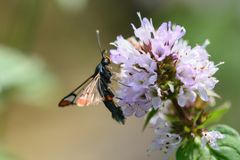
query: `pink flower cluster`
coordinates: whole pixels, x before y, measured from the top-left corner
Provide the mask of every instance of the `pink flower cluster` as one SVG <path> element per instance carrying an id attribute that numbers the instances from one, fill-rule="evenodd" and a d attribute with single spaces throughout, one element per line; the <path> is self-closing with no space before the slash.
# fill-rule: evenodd
<path id="1" fill-rule="evenodd" d="M 121 72 L 119 75 L 119 81 L 123 84 L 127 84 L 120 86 L 117 92 L 117 97 L 120 97 L 119 104 L 123 109 L 125 116 L 129 116 L 133 114 L 138 117 L 142 117 L 148 112 L 151 107 L 158 109 L 167 98 L 162 95 L 168 95 L 177 92 L 176 98 L 179 105 L 183 107 L 195 101 L 198 95 L 203 101 L 209 101 L 209 96 L 208 91 L 213 89 L 218 81 L 218 80 L 213 76 L 218 69 L 211 60 L 210 62 L 208 53 L 205 48 L 207 44 L 202 46 L 198 45 L 192 48 L 181 38 L 185 35 L 185 31 L 184 27 L 177 25 L 172 25 L 171 22 L 162 23 L 159 28 L 155 30 L 152 21 L 145 18 L 142 19 L 140 13 L 137 13 L 140 19 L 141 25 L 140 27 L 136 27 L 132 24 L 135 36 L 128 39 L 123 38 L 122 36 L 118 36 L 116 41 L 112 43 L 116 48 L 110 51 L 110 55 L 112 62 L 121 66 Z M 159 86 L 159 80 L 164 76 L 158 73 L 161 71 L 160 64 L 164 63 L 164 59 L 171 57 L 173 66 L 176 71 L 175 78 L 181 82 L 181 85 L 175 86 L 173 81 L 170 79 L 166 81 L 166 85 L 170 86 L 168 90 L 164 90 Z M 178 91 L 175 89 L 178 87 Z M 168 74 L 166 70 L 166 75 Z"/>

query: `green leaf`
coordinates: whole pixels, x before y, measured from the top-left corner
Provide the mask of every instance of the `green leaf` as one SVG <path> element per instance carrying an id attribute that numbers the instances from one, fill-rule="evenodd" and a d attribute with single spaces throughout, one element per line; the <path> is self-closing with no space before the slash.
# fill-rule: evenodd
<path id="1" fill-rule="evenodd" d="M 198 128 L 206 126 L 210 124 L 218 122 L 222 117 L 229 109 L 231 105 L 229 102 L 225 102 L 225 103 L 217 108 L 208 115 L 207 120 Z"/>
<path id="2" fill-rule="evenodd" d="M 237 131 L 236 131 L 230 127 L 225 125 L 217 125 L 210 128 L 208 129 L 218 131 L 225 136 L 224 137 L 223 139 L 219 139 L 218 138 L 217 143 L 219 147 L 219 150 L 214 149 L 209 146 L 202 147 L 201 142 L 201 138 L 199 137 L 194 138 L 196 139 L 186 139 L 184 143 L 179 147 L 176 153 L 176 159 L 179 160 L 240 160 L 240 137 Z"/>
<path id="3" fill-rule="evenodd" d="M 150 121 L 153 116 L 155 116 L 155 115 L 158 111 L 158 109 L 156 109 L 152 108 L 150 112 L 149 112 L 147 116 L 143 127 L 143 132 L 145 130 Z"/>
<path id="4" fill-rule="evenodd" d="M 176 159 L 179 160 L 215 160 L 214 157 L 211 156 L 210 153 L 209 149 L 205 147 L 206 148 L 201 147 L 201 142 L 200 137 L 196 137 L 195 139 L 189 139 L 184 142 L 178 149 L 176 153 Z"/>
<path id="5" fill-rule="evenodd" d="M 223 139 L 219 139 L 217 142 L 218 146 L 219 146 L 220 150 L 215 150 L 210 148 L 211 154 L 224 160 L 240 160 L 240 137 L 237 131 L 230 127 L 225 125 L 217 125 L 212 127 L 211 126 L 210 130 L 215 130 L 220 132 L 225 136 Z"/>

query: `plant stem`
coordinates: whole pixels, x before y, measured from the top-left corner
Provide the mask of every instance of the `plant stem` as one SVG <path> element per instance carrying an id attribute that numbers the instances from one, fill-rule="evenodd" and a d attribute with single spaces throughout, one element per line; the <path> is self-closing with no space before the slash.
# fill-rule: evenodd
<path id="1" fill-rule="evenodd" d="M 174 99 L 172 101 L 175 108 L 180 119 L 184 120 L 184 123 L 185 121 L 188 125 L 191 124 L 192 124 L 192 117 L 191 119 L 190 115 L 188 115 L 185 111 L 183 107 L 179 106 L 177 101 L 178 100 Z"/>

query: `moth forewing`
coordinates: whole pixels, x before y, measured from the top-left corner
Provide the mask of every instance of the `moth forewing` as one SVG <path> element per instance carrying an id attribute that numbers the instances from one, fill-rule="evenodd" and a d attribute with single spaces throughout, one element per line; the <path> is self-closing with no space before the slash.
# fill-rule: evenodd
<path id="1" fill-rule="evenodd" d="M 89 105 L 93 105 L 97 104 L 102 101 L 102 98 L 99 93 L 97 89 L 97 84 L 99 80 L 100 77 L 98 73 L 90 82 L 90 83 L 77 94 L 77 96 L 75 104 L 80 107 L 89 106 Z"/>
<path id="2" fill-rule="evenodd" d="M 68 106 L 73 104 L 76 97 L 77 96 L 73 93 L 70 94 L 62 99 L 59 103 L 58 105 L 59 107 L 63 107 Z"/>
<path id="3" fill-rule="evenodd" d="M 76 88 L 69 94 L 62 99 L 59 103 L 58 106 L 60 107 L 64 107 L 72 105 L 75 105 L 76 103 L 77 96 L 78 98 L 80 93 L 81 94 L 82 91 L 93 81 L 95 77 L 93 75 L 88 78 Z"/>

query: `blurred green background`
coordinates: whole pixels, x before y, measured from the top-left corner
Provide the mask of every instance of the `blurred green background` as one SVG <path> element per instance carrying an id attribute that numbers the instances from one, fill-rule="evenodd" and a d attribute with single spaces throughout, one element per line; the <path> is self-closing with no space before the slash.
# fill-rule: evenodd
<path id="1" fill-rule="evenodd" d="M 146 151 L 153 138 L 153 132 L 150 128 L 143 134 L 142 130 L 143 119 L 129 118 L 123 127 L 112 120 L 110 114 L 102 105 L 83 108 L 72 107 L 63 109 L 57 107 L 58 101 L 93 72 L 95 66 L 100 60 L 95 34 L 96 28 L 101 31 L 102 45 L 109 50 L 109 42 L 114 41 L 117 35 L 122 34 L 125 38 L 130 36 L 134 33 L 129 23 L 140 24 L 136 12 L 140 11 L 143 16 L 152 17 L 155 27 L 159 26 L 163 21 L 170 21 L 185 26 L 187 33 L 185 37 L 192 45 L 201 44 L 208 38 L 212 44 L 207 48 L 214 62 L 226 61 L 220 68 L 217 77 L 220 81 L 216 88 L 217 92 L 223 97 L 219 103 L 229 100 L 233 106 L 221 122 L 230 125 L 240 131 L 240 126 L 238 121 L 240 112 L 240 101 L 239 97 L 240 85 L 240 52 L 240 0 L 174 0 L 170 1 L 158 0 L 29 0 L 0 0 L 0 160 L 114 160 L 133 160 L 160 159 L 160 153 L 156 152 L 148 156 Z"/>

